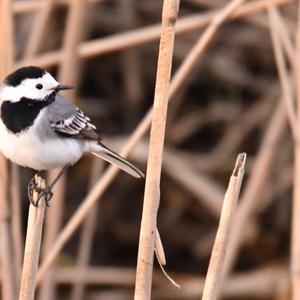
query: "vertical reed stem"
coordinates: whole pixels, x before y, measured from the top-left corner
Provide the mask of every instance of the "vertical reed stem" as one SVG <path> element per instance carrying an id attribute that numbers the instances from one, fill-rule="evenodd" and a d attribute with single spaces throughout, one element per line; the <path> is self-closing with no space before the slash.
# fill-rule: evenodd
<path id="1" fill-rule="evenodd" d="M 79 300 L 84 299 L 86 286 L 85 277 L 85 273 L 89 266 L 89 262 L 92 250 L 94 234 L 98 224 L 97 223 L 99 215 L 99 205 L 100 204 L 96 203 L 95 207 L 90 213 L 88 218 L 86 218 L 83 224 L 80 235 L 80 244 L 76 263 L 79 269 L 78 275 L 79 279 L 74 283 L 71 295 L 71 300 Z M 91 174 L 89 184 L 91 188 L 97 181 L 102 171 L 104 166 L 102 161 L 96 158 L 93 158 L 93 165 L 91 170 Z"/>
<path id="2" fill-rule="evenodd" d="M 297 300 L 300 299 L 300 158 L 299 129 L 300 107 L 300 83 L 299 79 L 300 73 L 300 4 L 299 3 L 298 18 L 297 44 L 296 67 L 296 76 L 295 80 L 297 87 L 296 91 L 297 103 L 297 129 L 295 138 L 294 151 L 295 160 L 294 165 L 294 185 L 292 217 L 292 224 L 291 247 L 291 263 L 290 267 L 291 271 L 292 297 L 293 300 Z"/>
<path id="3" fill-rule="evenodd" d="M 42 233 L 44 219 L 45 207 L 45 199 L 43 196 L 38 203 L 38 207 L 30 204 L 28 217 L 28 221 L 26 239 L 23 265 L 19 300 L 33 300 L 35 292 L 36 284 L 36 278 L 39 258 Z M 36 175 L 35 180 L 38 188 L 44 189 L 46 185 L 44 179 Z M 38 192 L 33 192 L 33 201 L 36 202 L 39 196 Z"/>
<path id="4" fill-rule="evenodd" d="M 2 278 L 2 285 L 1 287 L 2 299 L 8 300 L 12 300 L 16 299 L 16 280 L 12 264 L 13 260 L 12 247 L 11 214 L 9 201 L 8 200 L 8 177 L 7 162 L 1 153 L 0 155 L 0 242 L 0 254 L 1 272 L 4 276 Z M 14 57 L 13 34 L 13 24 L 11 0 L 1 0 L 0 3 L 0 82 L 11 70 L 13 65 Z"/>
<path id="5" fill-rule="evenodd" d="M 12 221 L 11 219 L 12 225 L 12 239 L 14 258 L 14 264 L 17 281 L 18 283 L 20 280 L 21 273 L 22 267 L 22 263 L 24 247 L 24 242 L 22 228 L 22 205 L 20 191 L 20 179 L 19 168 L 16 164 L 12 164 L 11 177 L 11 207 Z"/>
<path id="6" fill-rule="evenodd" d="M 237 202 L 239 195 L 244 173 L 244 169 L 246 158 L 246 154 L 239 154 L 225 195 L 218 229 L 210 260 L 203 293 L 202 300 L 216 300 L 222 285 L 225 258 L 234 217 Z"/>
<path id="7" fill-rule="evenodd" d="M 85 26 L 86 10 L 86 1 L 82 0 L 73 0 L 70 4 L 68 10 L 68 14 L 64 36 L 62 50 L 63 48 L 63 59 L 60 65 L 58 78 L 60 82 L 66 83 L 75 86 L 77 85 L 79 77 L 79 70 L 80 62 L 77 55 L 76 49 L 81 39 L 83 30 Z M 53 205 L 52 209 L 48 215 L 47 213 L 45 241 L 43 249 L 43 257 L 45 256 L 49 248 L 54 242 L 58 234 L 61 227 L 64 208 L 64 200 L 66 189 L 66 174 L 60 180 L 55 187 L 55 193 L 52 199 Z M 44 300 L 49 300 L 57 298 L 56 293 L 56 285 L 53 279 L 53 269 L 51 269 L 46 276 L 42 285 L 41 284 L 40 297 Z M 59 170 L 56 169 L 49 172 L 50 183 L 55 178 Z M 71 99 L 75 99 L 75 93 L 74 90 L 64 94 Z"/>
<path id="8" fill-rule="evenodd" d="M 170 79 L 175 31 L 175 25 L 178 13 L 179 1 L 175 0 L 164 0 L 162 15 L 162 29 L 157 69 L 157 74 L 152 119 L 152 123 L 150 135 L 150 142 L 145 189 L 143 212 L 140 235 L 136 278 L 135 295 L 135 300 L 146 299 L 150 299 L 152 279 L 154 246 L 156 227 L 156 219 L 160 196 L 160 181 L 165 130 Z"/>

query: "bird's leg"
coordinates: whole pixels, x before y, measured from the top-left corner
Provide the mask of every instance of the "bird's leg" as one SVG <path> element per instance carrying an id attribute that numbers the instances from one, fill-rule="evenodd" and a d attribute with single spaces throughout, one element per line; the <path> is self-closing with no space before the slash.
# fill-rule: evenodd
<path id="1" fill-rule="evenodd" d="M 45 198 L 46 205 L 49 206 L 49 202 L 51 199 L 53 195 L 53 194 L 52 190 L 55 185 L 57 182 L 62 176 L 66 171 L 69 166 L 70 165 L 65 165 L 59 173 L 55 178 L 51 184 L 47 186 L 43 189 L 38 188 L 33 177 L 28 186 L 28 190 L 29 196 L 30 201 L 33 205 L 38 206 L 38 203 L 40 199 L 44 196 Z M 32 199 L 33 191 L 34 190 L 39 194 L 38 199 L 34 203 Z"/>
<path id="2" fill-rule="evenodd" d="M 37 206 L 37 203 L 34 202 L 33 197 L 33 192 L 35 191 L 39 193 L 41 192 L 41 190 L 37 185 L 35 180 L 35 176 L 42 176 L 40 175 L 42 171 L 38 171 L 31 179 L 27 187 L 28 196 L 29 200 L 32 205 Z"/>
<path id="3" fill-rule="evenodd" d="M 58 181 L 65 173 L 67 169 L 70 165 L 71 164 L 68 164 L 63 167 L 59 173 L 54 179 L 51 184 L 46 186 L 45 189 L 42 190 L 38 197 L 37 202 L 41 199 L 41 197 L 45 196 L 46 206 L 49 207 L 49 202 L 51 199 L 53 195 L 53 194 L 52 190 L 55 185 Z"/>

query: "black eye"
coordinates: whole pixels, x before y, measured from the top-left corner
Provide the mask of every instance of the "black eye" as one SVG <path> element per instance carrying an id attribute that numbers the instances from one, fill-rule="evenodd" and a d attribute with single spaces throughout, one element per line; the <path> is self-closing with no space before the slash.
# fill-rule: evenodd
<path id="1" fill-rule="evenodd" d="M 43 87 L 43 85 L 39 83 L 39 84 L 36 85 L 37 90 L 38 89 L 42 89 Z"/>

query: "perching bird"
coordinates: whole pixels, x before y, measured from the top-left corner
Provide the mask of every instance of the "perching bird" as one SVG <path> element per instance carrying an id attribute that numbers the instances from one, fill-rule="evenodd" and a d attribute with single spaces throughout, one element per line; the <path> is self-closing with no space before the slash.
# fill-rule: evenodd
<path id="1" fill-rule="evenodd" d="M 18 69 L 6 77 L 0 88 L 0 150 L 6 158 L 21 166 L 30 168 L 38 171 L 51 169 L 62 166 L 64 171 L 67 166 L 74 164 L 79 160 L 83 154 L 89 152 L 115 165 L 126 172 L 137 178 L 145 177 L 143 172 L 126 160 L 108 148 L 103 144 L 96 128 L 88 117 L 79 109 L 59 94 L 60 91 L 69 89 L 72 87 L 60 84 L 46 70 L 31 66 Z M 52 195 L 51 189 L 63 172 L 62 171 L 47 191 L 48 200 Z M 32 194 L 32 182 L 28 193 Z"/>

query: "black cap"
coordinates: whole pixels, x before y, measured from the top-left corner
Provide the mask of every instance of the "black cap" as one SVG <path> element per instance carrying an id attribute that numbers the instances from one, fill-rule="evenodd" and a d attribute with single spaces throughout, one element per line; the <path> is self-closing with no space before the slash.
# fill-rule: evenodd
<path id="1" fill-rule="evenodd" d="M 20 68 L 15 71 L 7 76 L 4 81 L 7 85 L 13 86 L 17 86 L 24 80 L 29 78 L 32 79 L 37 78 L 41 78 L 47 72 L 43 69 L 38 67 L 30 66 L 28 67 L 26 67 Z"/>

